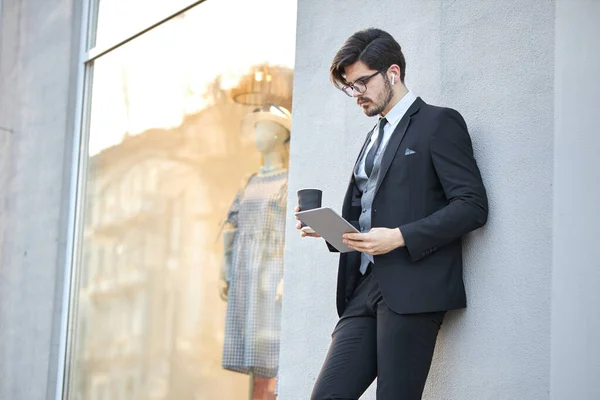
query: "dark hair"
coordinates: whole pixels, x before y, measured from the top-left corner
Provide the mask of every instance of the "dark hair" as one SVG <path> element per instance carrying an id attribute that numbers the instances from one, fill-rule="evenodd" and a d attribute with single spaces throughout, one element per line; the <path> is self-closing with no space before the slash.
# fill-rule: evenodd
<path id="1" fill-rule="evenodd" d="M 406 63 L 399 43 L 388 33 L 382 30 L 374 28 L 370 28 L 357 32 L 349 37 L 333 59 L 330 69 L 330 74 L 332 82 L 338 87 L 340 87 L 348 84 L 344 76 L 344 69 L 358 61 L 362 62 L 371 69 L 380 71 L 387 68 L 393 64 L 397 64 L 400 68 L 400 80 L 404 83 Z"/>

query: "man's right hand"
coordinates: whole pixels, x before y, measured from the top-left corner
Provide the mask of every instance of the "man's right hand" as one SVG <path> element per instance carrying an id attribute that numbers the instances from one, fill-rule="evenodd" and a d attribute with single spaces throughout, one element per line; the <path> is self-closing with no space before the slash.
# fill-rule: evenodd
<path id="1" fill-rule="evenodd" d="M 298 218 L 297 216 L 295 217 L 298 222 L 297 221 L 296 229 L 300 230 L 302 238 L 303 237 L 313 237 L 317 238 L 321 237 L 319 234 L 315 233 L 308 233 L 302 230 L 301 222 Z M 297 206 L 295 210 L 297 212 L 301 211 L 300 210 L 299 206 Z"/>

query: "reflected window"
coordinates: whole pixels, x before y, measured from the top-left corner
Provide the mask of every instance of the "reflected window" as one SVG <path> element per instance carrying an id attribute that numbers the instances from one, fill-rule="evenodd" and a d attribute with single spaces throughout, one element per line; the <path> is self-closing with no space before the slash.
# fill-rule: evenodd
<path id="1" fill-rule="evenodd" d="M 125 39 L 135 33 L 141 30 L 194 3 L 194 0 L 171 0 L 167 1 L 161 0 L 96 0 L 93 2 L 97 8 L 97 23 L 95 33 L 95 46 L 108 46 Z"/>
<path id="2" fill-rule="evenodd" d="M 292 94 L 296 0 L 208 0 L 101 57 L 88 66 L 92 75 L 91 108 L 87 130 L 88 158 L 82 220 L 87 221 L 80 237 L 82 278 L 72 295 L 77 297 L 67 399 L 147 400 L 248 399 L 250 390 L 254 398 L 273 400 L 279 364 L 279 343 L 283 272 L 283 257 Z M 97 44 L 114 42 L 192 2 L 183 1 L 98 0 Z"/>

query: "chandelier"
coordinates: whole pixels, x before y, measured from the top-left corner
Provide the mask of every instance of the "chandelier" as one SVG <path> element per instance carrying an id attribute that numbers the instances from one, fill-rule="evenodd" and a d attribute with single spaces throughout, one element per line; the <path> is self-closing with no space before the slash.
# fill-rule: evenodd
<path id="1" fill-rule="evenodd" d="M 292 91 L 293 83 L 293 70 L 289 68 L 277 66 L 271 66 L 267 64 L 263 64 L 251 67 L 247 73 L 241 76 L 237 84 L 230 91 L 230 95 L 233 101 L 240 104 L 255 106 L 262 106 L 269 103 L 275 103 L 291 110 Z"/>

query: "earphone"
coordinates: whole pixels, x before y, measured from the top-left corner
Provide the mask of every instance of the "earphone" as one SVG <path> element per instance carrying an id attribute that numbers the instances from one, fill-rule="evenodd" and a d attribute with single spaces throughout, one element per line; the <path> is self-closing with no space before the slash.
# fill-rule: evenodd
<path id="1" fill-rule="evenodd" d="M 394 85 L 395 79 L 395 74 L 392 74 L 392 79 L 391 84 Z"/>

